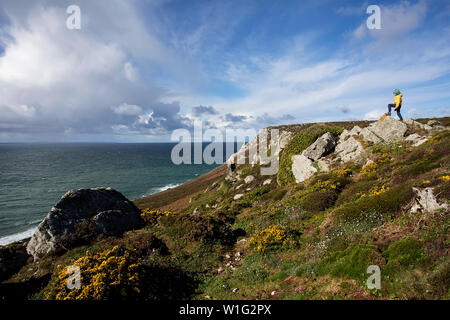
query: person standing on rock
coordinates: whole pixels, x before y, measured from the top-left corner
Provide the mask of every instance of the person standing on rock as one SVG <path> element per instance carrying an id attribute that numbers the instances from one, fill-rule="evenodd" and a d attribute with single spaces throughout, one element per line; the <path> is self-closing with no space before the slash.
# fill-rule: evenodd
<path id="1" fill-rule="evenodd" d="M 394 104 L 388 104 L 388 113 L 386 113 L 386 116 L 391 116 L 391 110 L 393 107 L 395 112 L 396 111 L 400 121 L 403 121 L 402 115 L 401 115 L 400 111 L 402 104 L 402 97 L 403 95 L 398 88 L 393 91 L 394 99 Z"/>

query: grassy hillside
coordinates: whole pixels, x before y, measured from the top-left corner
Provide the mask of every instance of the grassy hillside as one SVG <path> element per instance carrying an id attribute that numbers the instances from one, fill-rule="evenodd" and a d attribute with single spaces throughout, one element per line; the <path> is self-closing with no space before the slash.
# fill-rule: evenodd
<path id="1" fill-rule="evenodd" d="M 296 135 L 282 152 L 280 158 L 280 170 L 276 176 L 261 176 L 259 166 L 243 165 L 229 178 L 223 166 L 208 175 L 163 193 L 136 201 L 146 225 L 143 229 L 126 232 L 121 238 L 105 237 L 61 255 L 48 256 L 37 262 L 30 262 L 5 283 L 22 283 L 47 276 L 49 280 L 27 291 L 28 297 L 34 299 L 106 299 L 110 298 L 147 299 L 175 298 L 208 299 L 450 299 L 449 229 L 449 210 L 411 213 L 410 209 L 415 196 L 412 188 L 432 187 L 439 203 L 450 203 L 450 131 L 437 132 L 425 143 L 417 147 L 406 141 L 379 145 L 364 144 L 371 163 L 367 166 L 350 162 L 345 164 L 336 163 L 329 172 L 319 172 L 304 182 L 296 184 L 289 170 L 291 155 L 299 153 L 327 130 L 336 136 L 344 129 L 351 129 L 354 125 L 367 126 L 368 121 L 284 126 Z M 82 289 L 69 291 L 65 286 L 65 267 L 74 263 L 82 268 Z M 381 290 L 366 288 L 367 268 L 370 264 L 381 267 Z M 450 126 L 450 118 L 440 118 L 442 125 Z M 256 179 L 246 184 L 243 179 L 251 175 Z M 421 129 L 409 127 L 409 134 Z M 235 201 L 237 194 L 244 195 Z"/>

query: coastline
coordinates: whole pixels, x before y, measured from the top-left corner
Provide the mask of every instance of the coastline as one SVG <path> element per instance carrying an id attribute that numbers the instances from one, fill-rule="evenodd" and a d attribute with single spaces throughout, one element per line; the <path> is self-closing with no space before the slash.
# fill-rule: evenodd
<path id="1" fill-rule="evenodd" d="M 204 174 L 200 175 L 181 184 L 171 187 L 174 184 L 168 184 L 168 188 L 150 195 L 131 200 L 139 209 L 149 208 L 178 209 L 184 209 L 189 202 L 189 198 L 195 194 L 205 189 L 210 183 L 210 181 L 222 176 L 226 173 L 226 165 L 222 165 Z M 38 226 L 31 228 L 24 231 L 9 235 L 0 238 L 0 246 L 4 246 L 30 239 Z"/>

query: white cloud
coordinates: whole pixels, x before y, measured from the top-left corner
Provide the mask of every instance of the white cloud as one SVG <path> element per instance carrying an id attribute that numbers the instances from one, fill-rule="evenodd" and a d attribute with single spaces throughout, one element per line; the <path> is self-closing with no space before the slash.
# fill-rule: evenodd
<path id="1" fill-rule="evenodd" d="M 114 112 L 115 113 L 119 115 L 127 115 L 131 116 L 135 115 L 136 116 L 142 114 L 143 112 L 142 108 L 136 105 L 131 105 L 124 103 L 122 103 L 122 104 L 114 108 L 112 108 Z"/>

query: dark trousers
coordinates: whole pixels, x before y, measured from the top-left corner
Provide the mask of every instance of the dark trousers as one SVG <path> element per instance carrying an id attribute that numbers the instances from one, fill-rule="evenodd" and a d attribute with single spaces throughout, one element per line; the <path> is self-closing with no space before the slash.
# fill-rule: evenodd
<path id="1" fill-rule="evenodd" d="M 401 113 L 400 112 L 401 106 L 400 104 L 399 109 L 398 107 L 396 111 L 398 116 L 401 121 L 403 120 Z M 395 108 L 395 104 L 388 104 L 388 109 L 389 113 L 391 113 L 391 109 Z"/>

